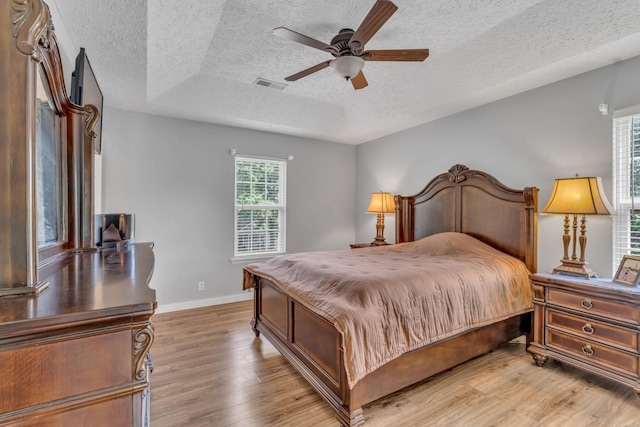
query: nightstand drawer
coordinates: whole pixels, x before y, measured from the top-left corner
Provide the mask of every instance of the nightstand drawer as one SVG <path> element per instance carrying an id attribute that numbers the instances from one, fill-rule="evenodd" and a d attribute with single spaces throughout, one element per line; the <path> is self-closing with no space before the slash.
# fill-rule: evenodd
<path id="1" fill-rule="evenodd" d="M 546 332 L 546 343 L 549 348 L 553 348 L 570 352 L 574 356 L 580 359 L 592 362 L 596 364 L 604 364 L 629 376 L 638 377 L 638 359 L 637 355 L 625 353 L 591 341 L 579 338 L 566 334 L 548 329 Z"/>
<path id="2" fill-rule="evenodd" d="M 640 394 L 640 287 L 623 286 L 608 279 L 587 279 L 556 274 L 540 273 L 531 276 L 535 294 L 532 339 L 526 350 L 531 353 L 537 366 L 543 366 L 550 357 L 578 368 L 631 387 Z"/>
<path id="3" fill-rule="evenodd" d="M 548 303 L 560 305 L 587 313 L 598 314 L 610 317 L 611 318 L 620 319 L 628 323 L 638 324 L 639 314 L 639 307 L 631 305 L 599 298 L 587 296 L 575 293 L 562 291 L 554 289 L 548 289 L 547 299 Z"/>
<path id="4" fill-rule="evenodd" d="M 637 352 L 638 348 L 638 335 L 636 332 L 597 321 L 549 309 L 547 312 L 546 324 L 550 327 L 562 329 L 580 336 L 598 341 L 603 341 L 614 346 L 621 347 L 629 351 Z"/>

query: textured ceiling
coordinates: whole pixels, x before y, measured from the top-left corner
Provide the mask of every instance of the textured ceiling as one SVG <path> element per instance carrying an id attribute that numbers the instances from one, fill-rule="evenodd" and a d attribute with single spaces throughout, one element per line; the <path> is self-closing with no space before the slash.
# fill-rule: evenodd
<path id="1" fill-rule="evenodd" d="M 281 25 L 327 43 L 343 27 L 357 28 L 375 1 L 206 0 L 52 0 L 62 22 L 53 21 L 57 28 L 63 25 L 76 49 L 85 48 L 104 95 L 105 106 L 352 144 L 360 143 L 609 64 L 640 55 L 640 0 L 394 0 L 399 9 L 367 44 L 366 49 L 430 48 L 430 57 L 422 63 L 367 62 L 363 70 L 370 86 L 358 91 L 327 68 L 295 82 L 286 83 L 283 78 L 333 57 L 327 53 L 271 35 L 272 29 Z M 288 85 L 284 90 L 262 87 L 252 83 L 259 77 Z"/>

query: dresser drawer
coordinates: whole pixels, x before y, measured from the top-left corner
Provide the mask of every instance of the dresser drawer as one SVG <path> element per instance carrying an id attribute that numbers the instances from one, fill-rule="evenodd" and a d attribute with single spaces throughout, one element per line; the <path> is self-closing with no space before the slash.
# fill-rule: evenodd
<path id="1" fill-rule="evenodd" d="M 638 378 L 638 356 L 633 354 L 629 354 L 620 350 L 616 350 L 600 344 L 549 329 L 546 329 L 546 343 L 548 347 L 571 353 L 571 356 L 584 361 L 607 365 L 605 369 L 611 370 L 612 368 L 628 376 Z"/>
<path id="2" fill-rule="evenodd" d="M 624 348 L 629 351 L 638 352 L 638 333 L 634 331 L 586 318 L 548 309 L 546 323 L 550 327 L 557 328 L 588 338 L 599 341 L 603 341 L 611 345 Z"/>
<path id="3" fill-rule="evenodd" d="M 548 289 L 547 296 L 547 302 L 551 304 L 555 304 L 563 306 L 583 312 L 601 315 L 621 320 L 627 323 L 631 323 L 637 325 L 640 318 L 639 313 L 639 307 L 619 302 L 593 297 L 582 295 L 577 293 L 561 291 L 556 289 Z"/>

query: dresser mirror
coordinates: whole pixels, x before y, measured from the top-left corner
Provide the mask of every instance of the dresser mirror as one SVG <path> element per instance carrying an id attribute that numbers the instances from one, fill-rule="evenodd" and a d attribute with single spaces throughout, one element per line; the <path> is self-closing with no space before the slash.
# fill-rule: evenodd
<path id="1" fill-rule="evenodd" d="M 94 166 L 93 149 L 101 117 L 99 109 L 91 104 L 79 106 L 70 100 L 66 89 L 62 62 L 48 6 L 41 0 L 12 0 L 0 3 L 0 20 L 6 23 L 5 31 L 0 31 L 0 49 L 3 53 L 0 70 L 0 99 L 5 107 L 0 115 L 0 161 L 4 161 L 0 181 L 0 297 L 27 294 L 38 295 L 48 287 L 42 270 L 59 268 L 63 260 L 76 253 L 96 251 L 93 235 L 94 225 Z"/>
<path id="2" fill-rule="evenodd" d="M 37 71 L 36 76 L 35 130 L 35 166 L 34 170 L 35 190 L 36 238 L 38 249 L 49 248 L 58 245 L 62 245 L 68 240 L 67 227 L 66 203 L 67 199 L 65 182 L 67 182 L 66 165 L 66 145 L 62 143 L 60 119 L 54 108 L 44 84 L 41 73 Z"/>

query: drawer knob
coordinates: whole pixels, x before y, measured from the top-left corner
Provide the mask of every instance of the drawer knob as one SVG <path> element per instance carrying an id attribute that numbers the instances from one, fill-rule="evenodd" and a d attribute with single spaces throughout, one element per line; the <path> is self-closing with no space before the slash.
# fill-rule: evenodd
<path id="1" fill-rule="evenodd" d="M 581 306 L 586 309 L 590 309 L 593 307 L 593 303 L 592 302 L 589 298 L 586 298 L 581 302 Z"/>
<path id="2" fill-rule="evenodd" d="M 582 326 L 582 330 L 585 334 L 589 335 L 593 334 L 595 330 L 594 329 L 589 323 L 587 323 Z"/>
<path id="3" fill-rule="evenodd" d="M 592 356 L 594 355 L 594 351 L 592 347 L 590 345 L 586 345 L 582 347 L 582 349 L 583 353 L 588 356 Z"/>

